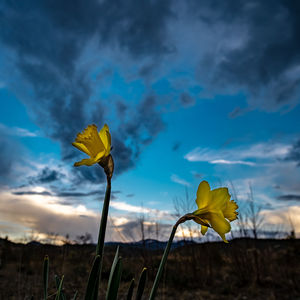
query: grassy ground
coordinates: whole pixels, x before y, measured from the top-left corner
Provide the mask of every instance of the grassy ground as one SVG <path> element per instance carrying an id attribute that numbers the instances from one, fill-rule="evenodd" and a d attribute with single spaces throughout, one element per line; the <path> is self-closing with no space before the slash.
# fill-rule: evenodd
<path id="1" fill-rule="evenodd" d="M 227 244 L 221 242 L 187 245 L 173 250 L 170 254 L 165 273 L 161 282 L 157 299 L 244 299 L 300 299 L 300 240 L 264 240 L 236 239 Z M 96 247 L 92 245 L 70 245 L 58 246 L 34 244 L 15 244 L 5 240 L 0 240 L 0 299 L 30 299 L 32 295 L 37 299 L 42 299 L 42 269 L 44 256 L 48 253 L 50 260 L 49 294 L 55 292 L 54 274 L 65 275 L 64 290 L 69 300 L 77 289 L 79 293 L 79 299 L 83 298 L 86 283 Z M 148 269 L 147 295 L 148 295 L 162 254 L 162 250 L 150 250 L 139 248 L 121 246 L 120 253 L 123 258 L 123 266 L 122 284 L 119 291 L 119 299 L 124 299 L 130 282 L 133 276 L 138 280 L 140 272 L 145 265 Z M 111 265 L 116 247 L 108 245 L 105 249 L 105 255 L 103 271 L 102 294 L 104 294 Z"/>

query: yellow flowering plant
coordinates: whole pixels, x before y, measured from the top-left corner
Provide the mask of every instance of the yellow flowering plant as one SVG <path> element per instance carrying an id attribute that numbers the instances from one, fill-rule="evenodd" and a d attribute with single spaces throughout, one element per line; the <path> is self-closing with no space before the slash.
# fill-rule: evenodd
<path id="1" fill-rule="evenodd" d="M 99 233 L 95 256 L 86 287 L 85 300 L 97 300 L 101 275 L 105 237 L 109 206 L 111 191 L 111 180 L 114 169 L 114 164 L 111 152 L 111 137 L 107 123 L 99 132 L 96 125 L 89 125 L 82 133 L 78 133 L 76 138 L 72 145 L 89 156 L 74 164 L 75 167 L 84 165 L 91 166 L 98 163 L 103 168 L 106 175 L 107 183 L 100 224 Z M 209 226 L 213 229 L 220 235 L 224 242 L 228 243 L 225 237 L 226 233 L 230 232 L 231 228 L 230 222 L 234 221 L 237 217 L 238 213 L 237 211 L 238 207 L 234 200 L 232 200 L 227 188 L 223 187 L 211 190 L 207 181 L 202 181 L 198 187 L 196 201 L 198 209 L 179 218 L 173 227 L 171 234 L 160 263 L 150 295 L 149 300 L 155 299 L 156 294 L 158 287 L 176 231 L 179 225 L 189 220 L 192 220 L 201 225 L 201 232 L 204 236 Z M 119 246 L 118 248 L 111 269 L 109 277 L 107 290 L 105 300 L 116 300 L 122 274 L 122 260 L 119 254 Z M 147 271 L 144 267 L 140 277 L 137 288 L 136 299 L 142 299 L 146 281 Z M 48 298 L 47 290 L 48 286 L 49 259 L 46 255 L 44 262 L 43 278 L 44 286 L 44 300 Z M 57 285 L 56 300 L 64 299 L 63 286 L 64 276 L 60 280 L 57 276 Z M 128 290 L 127 299 L 132 299 L 134 284 L 134 278 L 131 282 Z M 73 298 L 77 300 L 77 291 Z"/>
<path id="2" fill-rule="evenodd" d="M 150 295 L 149 300 L 155 299 L 158 286 L 171 246 L 173 240 L 178 226 L 183 223 L 189 220 L 193 220 L 201 225 L 201 233 L 204 235 L 209 227 L 211 227 L 220 235 L 224 242 L 228 243 L 225 237 L 225 233 L 228 233 L 231 229 L 230 222 L 236 220 L 238 214 L 236 210 L 238 207 L 234 200 L 230 200 L 230 195 L 227 188 L 222 187 L 211 191 L 208 182 L 202 181 L 198 186 L 196 202 L 198 209 L 192 213 L 187 214 L 178 219 L 172 230 L 169 240 L 164 252 L 153 286 Z"/>
<path id="3" fill-rule="evenodd" d="M 112 156 L 110 153 L 111 149 L 111 137 L 108 126 L 106 123 L 98 133 L 97 125 L 93 124 L 88 126 L 82 133 L 78 133 L 76 138 L 72 145 L 81 151 L 90 156 L 88 159 L 83 159 L 79 162 L 75 162 L 74 166 L 76 167 L 84 165 L 91 166 L 97 163 L 102 167 L 103 167 L 107 178 L 107 183 L 100 224 L 98 239 L 96 250 L 96 254 L 88 282 L 85 299 L 90 300 L 90 299 L 95 300 L 98 298 L 99 282 L 100 282 L 102 265 L 104 249 L 104 245 L 107 222 L 111 191 L 111 180 L 114 169 L 114 164 Z M 111 276 L 117 276 L 118 279 L 121 267 L 121 259 L 116 252 L 116 261 L 119 261 L 112 268 Z M 118 291 L 114 289 L 115 292 Z"/>

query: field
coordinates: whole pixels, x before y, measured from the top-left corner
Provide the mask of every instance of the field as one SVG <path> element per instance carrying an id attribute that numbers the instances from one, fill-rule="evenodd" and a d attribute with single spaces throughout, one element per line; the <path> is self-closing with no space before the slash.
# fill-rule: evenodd
<path id="1" fill-rule="evenodd" d="M 228 244 L 217 242 L 197 244 L 188 244 L 176 247 L 170 253 L 163 279 L 160 284 L 157 299 L 245 299 L 300 299 L 300 240 L 295 239 L 287 240 L 271 240 L 235 239 Z M 43 259 L 45 255 L 49 255 L 50 262 L 49 295 L 55 292 L 55 275 L 65 275 L 64 292 L 69 300 L 77 289 L 82 300 L 95 249 L 95 245 L 73 245 L 67 244 L 63 246 L 45 245 L 33 242 L 25 245 L 13 243 L 7 240 L 0 239 L 0 299 L 33 299 L 42 299 L 42 279 Z M 148 268 L 148 278 L 144 300 L 149 293 L 163 251 L 160 246 L 155 249 L 155 241 L 151 241 L 147 246 L 120 244 L 120 253 L 123 258 L 123 267 L 122 282 L 117 299 L 126 299 L 126 292 L 133 276 L 138 282 L 139 274 L 144 266 Z M 105 253 L 101 296 L 103 296 L 116 246 L 108 244 L 105 248 Z M 48 299 L 55 299 L 54 295 Z"/>

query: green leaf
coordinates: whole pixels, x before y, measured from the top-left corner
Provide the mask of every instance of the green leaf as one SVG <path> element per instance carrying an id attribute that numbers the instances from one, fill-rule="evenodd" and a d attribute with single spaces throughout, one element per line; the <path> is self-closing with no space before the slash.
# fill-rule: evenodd
<path id="1" fill-rule="evenodd" d="M 146 282 L 147 274 L 147 269 L 145 268 L 144 267 L 141 273 L 137 289 L 136 298 L 136 300 L 141 300 L 142 298 L 142 297 L 144 290 Z"/>
<path id="2" fill-rule="evenodd" d="M 76 300 L 77 299 L 78 291 L 76 291 L 74 295 L 72 300 Z"/>
<path id="3" fill-rule="evenodd" d="M 95 288 L 98 284 L 100 270 L 100 266 L 101 260 L 100 255 L 97 255 L 94 260 L 92 268 L 90 272 L 85 295 L 85 300 L 89 300 L 93 299 L 93 296 Z"/>
<path id="4" fill-rule="evenodd" d="M 132 299 L 132 297 L 135 283 L 134 277 L 131 281 L 128 291 L 127 296 L 127 298 L 125 299 L 130 300 Z"/>
<path id="5" fill-rule="evenodd" d="M 118 246 L 116 251 L 114 259 L 112 265 L 109 277 L 108 285 L 108 289 L 111 284 L 111 280 L 112 282 L 113 275 L 117 262 L 119 258 L 119 246 Z"/>
<path id="6" fill-rule="evenodd" d="M 117 297 L 118 290 L 121 278 L 122 272 L 122 262 L 121 257 L 117 256 L 119 255 L 119 247 L 118 247 L 115 255 L 113 263 L 111 269 L 108 283 L 108 287 L 106 295 L 106 300 L 115 300 Z"/>
<path id="7" fill-rule="evenodd" d="M 64 275 L 63 275 L 60 281 L 60 282 L 57 293 L 56 294 L 55 300 L 59 300 L 61 296 L 62 289 L 64 277 Z"/>
<path id="8" fill-rule="evenodd" d="M 59 276 L 57 275 L 55 275 L 55 282 L 56 288 L 58 291 L 60 284 L 61 280 Z M 59 300 L 66 300 L 66 298 L 63 292 L 63 291 L 62 289 L 61 294 Z"/>
<path id="9" fill-rule="evenodd" d="M 49 258 L 47 254 L 44 258 L 43 271 L 43 282 L 44 296 L 44 300 L 46 300 L 48 295 L 47 293 L 48 289 L 48 284 L 49 268 Z"/>

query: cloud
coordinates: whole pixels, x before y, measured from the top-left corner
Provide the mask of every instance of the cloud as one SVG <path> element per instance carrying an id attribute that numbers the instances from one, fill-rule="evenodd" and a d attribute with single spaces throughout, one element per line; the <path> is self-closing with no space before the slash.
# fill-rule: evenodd
<path id="1" fill-rule="evenodd" d="M 28 129 L 17 127 L 9 127 L 5 125 L 0 123 L 0 130 L 4 132 L 5 132 L 5 134 L 14 136 L 25 137 L 37 137 L 39 133 L 30 131 Z"/>
<path id="2" fill-rule="evenodd" d="M 41 183 L 41 184 L 54 182 L 58 180 L 65 175 L 54 169 L 50 169 L 49 167 L 46 167 L 41 170 L 41 172 L 35 177 L 30 177 L 29 180 L 31 183 L 35 183 L 37 184 Z"/>
<path id="3" fill-rule="evenodd" d="M 181 142 L 177 142 L 179 141 L 175 142 L 174 142 L 172 147 L 172 151 L 177 151 L 180 147 L 181 146 Z"/>
<path id="4" fill-rule="evenodd" d="M 58 203 L 66 205 L 72 205 L 75 203 L 84 203 L 84 198 L 96 200 L 94 199 L 101 199 L 101 202 L 104 197 L 105 193 L 104 186 L 103 189 L 91 190 L 85 191 L 88 189 L 84 188 L 81 192 L 77 191 L 77 189 L 73 188 L 74 190 L 67 189 L 62 188 L 61 183 L 57 186 L 51 185 L 48 189 L 41 186 L 36 185 L 30 189 L 25 185 L 19 188 L 10 190 L 12 195 L 21 196 L 45 196 L 52 197 Z M 117 195 L 121 192 L 113 190 L 111 194 L 111 199 L 116 199 L 116 195 Z M 95 198 L 91 197 L 93 196 L 98 196 Z"/>
<path id="5" fill-rule="evenodd" d="M 85 192 L 87 193 L 81 192 L 66 192 L 52 193 L 48 191 L 40 191 L 42 192 L 36 191 L 15 191 L 11 193 L 14 195 L 38 195 L 56 197 L 61 197 L 65 198 L 72 197 L 87 197 L 95 195 L 99 195 L 103 196 L 104 194 L 104 192 L 97 191 Z"/>
<path id="6" fill-rule="evenodd" d="M 171 215 L 168 211 L 159 210 L 157 209 L 153 209 L 141 206 L 137 206 L 129 204 L 123 201 L 112 201 L 111 203 L 111 207 L 115 208 L 117 210 L 126 211 L 126 212 L 142 214 L 146 214 L 151 216 L 155 216 L 157 218 L 162 218 L 166 219 L 166 218 L 170 219 Z"/>
<path id="7" fill-rule="evenodd" d="M 288 195 L 281 195 L 276 198 L 279 200 L 294 201 L 300 201 L 300 195 L 290 194 L 286 194 Z"/>
<path id="8" fill-rule="evenodd" d="M 191 95 L 185 92 L 180 95 L 180 101 L 183 106 L 186 107 L 194 106 L 195 104 L 196 103 L 194 98 L 190 96 Z"/>
<path id="9" fill-rule="evenodd" d="M 135 196 L 135 194 L 131 193 L 129 194 L 127 194 L 126 197 L 130 198 Z"/>
<path id="10" fill-rule="evenodd" d="M 176 174 L 172 174 L 170 179 L 174 182 L 184 186 L 190 186 L 190 183 L 185 180 L 181 178 L 177 175 Z"/>
<path id="11" fill-rule="evenodd" d="M 185 155 L 184 158 L 189 161 L 194 162 L 208 162 L 212 164 L 238 164 L 243 165 L 254 166 L 259 163 L 263 163 L 271 161 L 275 161 L 284 158 L 290 150 L 290 146 L 288 145 L 277 143 L 273 143 L 260 143 L 251 145 L 247 147 L 239 147 L 228 149 L 212 150 L 214 149 L 202 148 L 198 147 L 194 149 Z"/>
<path id="12" fill-rule="evenodd" d="M 145 3 L 113 1 L 91 1 L 85 4 L 73 3 L 72 8 L 66 0 L 54 4 L 50 1 L 39 3 L 31 1 L 19 6 L 14 6 L 9 0 L 0 4 L 1 16 L 1 27 L 6 29 L 0 32 L 0 40 L 3 46 L 2 52 L 11 58 L 7 68 L 17 70 L 12 76 L 11 82 L 7 82 L 8 88 L 13 89 L 26 106 L 45 135 L 61 143 L 62 155 L 63 159 L 70 160 L 80 155 L 69 146 L 77 133 L 85 128 L 90 123 L 102 124 L 109 118 L 106 100 L 98 96 L 99 83 L 91 78 L 96 67 L 98 74 L 102 67 L 103 56 L 108 47 L 110 52 L 123 53 L 133 59 L 147 55 L 159 56 L 171 51 L 165 38 L 166 21 L 172 17 L 170 1 Z M 122 131 L 129 136 L 119 135 L 120 129 L 117 124 L 113 130 L 114 158 L 118 161 L 116 173 L 121 173 L 135 165 L 140 149 L 134 149 L 140 144 L 150 142 L 163 127 L 160 115 L 155 108 L 157 102 L 147 95 L 144 100 L 140 99 L 139 112 L 127 125 L 128 131 Z M 82 179 L 93 182 L 103 181 L 104 177 L 93 169 L 82 168 L 76 171 Z M 90 65 L 85 60 L 94 56 L 99 63 Z M 30 133 L 20 130 L 15 130 L 24 135 Z M 132 144 L 124 143 L 127 138 L 131 139 Z M 89 48 L 93 43 L 97 45 L 95 49 Z M 130 114 L 130 110 L 122 111 L 126 114 Z M 119 112 L 123 108 L 119 104 Z"/>
<path id="13" fill-rule="evenodd" d="M 64 236 L 69 235 L 71 240 L 82 234 L 89 233 L 92 235 L 94 241 L 96 241 L 99 228 L 100 213 L 87 208 L 84 204 L 73 203 L 72 205 L 65 205 L 60 200 L 43 193 L 26 195 L 13 195 L 6 191 L 2 190 L 0 195 L 1 199 L 0 206 L 0 217 L 1 221 L 0 228 L 1 232 L 9 233 L 11 239 L 18 241 L 22 240 L 26 235 L 29 239 L 33 232 L 38 239 L 44 241 L 46 237 L 51 238 L 56 242 L 60 243 Z M 147 214 L 147 221 L 145 218 L 145 230 L 147 238 L 155 238 L 155 233 L 156 223 L 153 219 L 162 218 L 170 220 L 171 218 L 168 212 L 145 208 L 141 209 L 138 207 L 121 202 L 111 201 L 117 205 L 121 210 L 108 219 L 108 223 L 106 235 L 106 241 L 121 241 L 126 242 L 137 241 L 141 239 L 140 221 L 135 213 L 143 213 Z M 168 237 L 169 232 L 164 233 L 164 227 L 169 229 L 170 225 L 165 224 L 160 226 L 160 237 L 165 241 Z M 130 215 L 119 214 L 123 211 L 131 213 Z"/>
<path id="14" fill-rule="evenodd" d="M 30 115 L 38 125 L 44 135 L 60 143 L 62 157 L 69 162 L 78 158 L 81 154 L 70 146 L 77 132 L 83 130 L 87 124 L 93 123 L 101 125 L 105 122 L 111 123 L 117 175 L 135 166 L 143 147 L 151 142 L 164 128 L 161 105 L 174 99 L 186 106 L 193 105 L 197 98 L 224 93 L 232 94 L 244 91 L 250 107 L 272 111 L 294 106 L 299 101 L 300 47 L 299 38 L 299 19 L 297 15 L 298 4 L 294 2 L 273 1 L 271 12 L 269 2 L 254 1 L 237 5 L 234 0 L 221 3 L 202 1 L 157 1 L 143 2 L 101 1 L 93 0 L 86 3 L 75 2 L 71 5 L 66 0 L 55 3 L 49 0 L 41 2 L 31 0 L 17 6 L 12 2 L 4 1 L 0 4 L 1 26 L 0 38 L 3 57 L 3 74 L 12 74 L 10 78 L 0 78 L 8 89 L 12 90 L 25 105 Z M 130 101 L 120 100 L 122 89 L 114 91 L 113 78 L 115 74 L 119 74 L 127 88 L 128 100 L 136 94 L 129 88 L 133 80 L 139 79 L 144 90 L 131 106 Z M 83 167 L 74 171 L 80 180 L 97 183 L 105 180 L 103 174 L 95 169 Z M 153 84 L 167 77 L 172 77 L 173 72 L 176 76 L 167 81 L 170 85 L 166 97 L 156 94 Z M 213 160 L 237 163 L 245 160 L 222 157 Z M 189 88 L 196 86 L 203 88 L 197 96 L 191 95 Z M 106 86 L 113 86 L 106 97 L 101 92 Z M 16 133 L 29 136 L 31 132 L 15 129 Z M 284 32 L 279 40 L 277 32 Z M 115 121 L 114 108 L 119 119 Z"/>
<path id="15" fill-rule="evenodd" d="M 0 152 L 0 175 L 1 179 L 0 186 L 8 184 L 15 183 L 15 179 L 19 177 L 22 172 L 20 170 L 24 161 L 24 156 L 26 156 L 26 152 L 22 146 L 16 141 L 9 136 L 7 136 L 5 132 L 3 132 L 0 127 L 0 145 L 1 143 Z M 22 153 L 22 155 L 19 154 Z"/>
<path id="16" fill-rule="evenodd" d="M 244 165 L 253 166 L 256 164 L 252 162 L 243 161 L 239 160 L 235 161 L 226 160 L 222 159 L 218 159 L 216 160 L 211 160 L 210 163 L 213 164 L 225 164 L 232 165 L 237 164 Z"/>
<path id="17" fill-rule="evenodd" d="M 300 206 L 295 205 L 289 207 L 273 210 L 268 211 L 266 210 L 262 211 L 261 214 L 263 216 L 264 222 L 273 225 L 280 225 L 286 230 L 289 232 L 292 230 L 291 226 L 293 226 L 296 233 L 300 234 Z"/>
<path id="18" fill-rule="evenodd" d="M 298 141 L 294 143 L 290 150 L 287 154 L 285 159 L 289 161 L 293 161 L 297 162 L 298 166 L 300 166 L 300 138 Z"/>
<path id="19" fill-rule="evenodd" d="M 198 73 L 199 77 L 215 90 L 225 90 L 229 87 L 236 91 L 244 90 L 248 95 L 248 100 L 250 107 L 258 108 L 270 111 L 275 111 L 285 106 L 294 107 L 299 101 L 299 85 L 300 59 L 298 55 L 300 49 L 299 36 L 299 2 L 288 2 L 280 1 L 272 1 L 272 8 L 269 2 L 254 1 L 241 4 L 234 1 L 228 1 L 215 5 L 214 1 L 205 4 L 194 1 L 189 13 L 198 16 L 206 30 L 205 34 L 215 32 L 215 37 L 210 43 L 206 53 L 200 60 Z M 279 40 L 277 32 L 284 32 Z"/>

